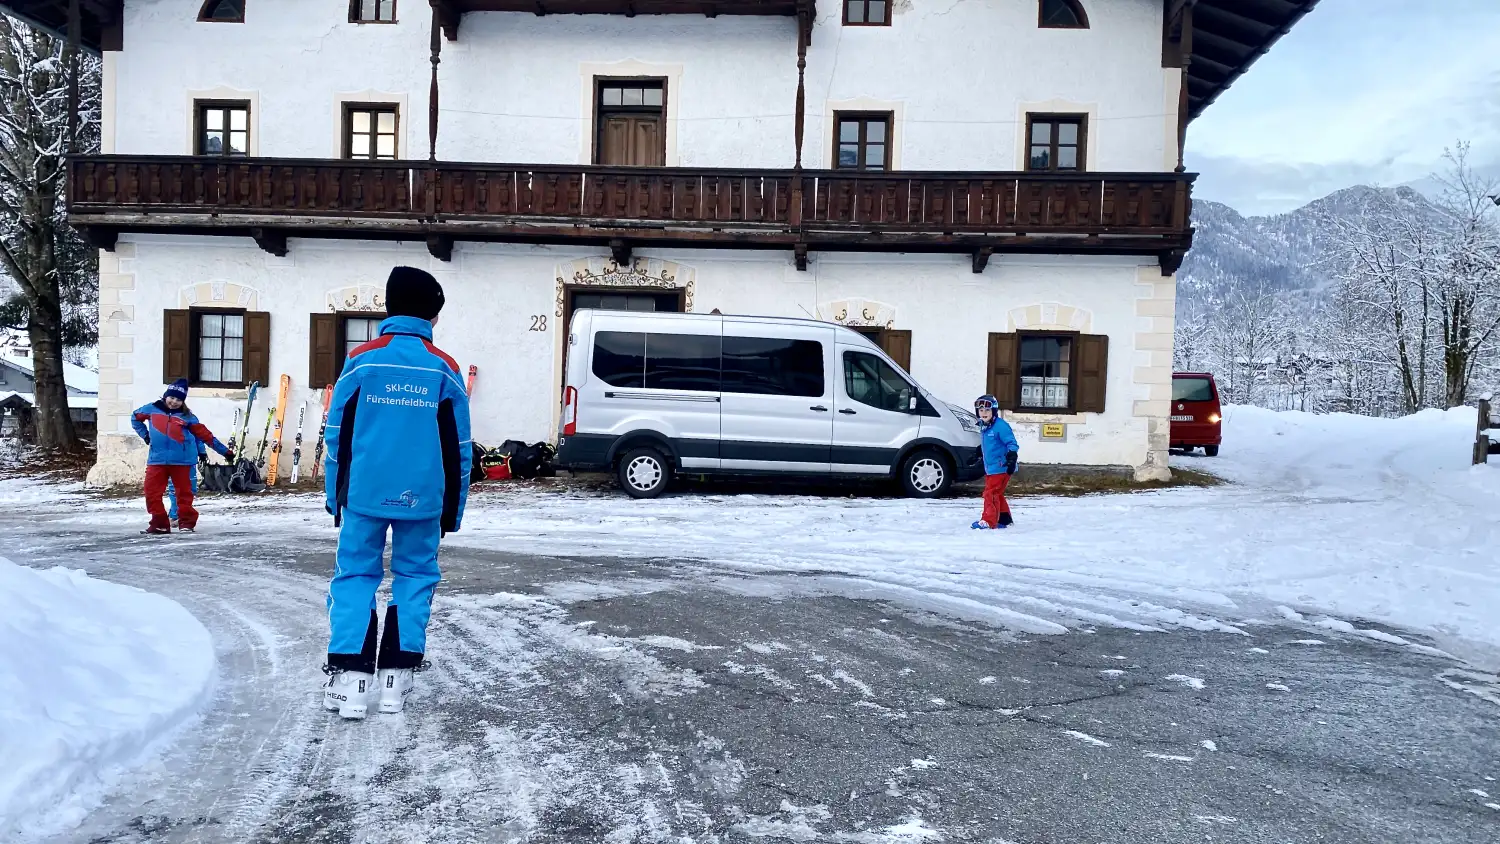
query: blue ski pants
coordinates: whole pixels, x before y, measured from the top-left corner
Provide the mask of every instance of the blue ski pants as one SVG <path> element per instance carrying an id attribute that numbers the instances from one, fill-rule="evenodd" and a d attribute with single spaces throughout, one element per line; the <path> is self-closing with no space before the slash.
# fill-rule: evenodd
<path id="1" fill-rule="evenodd" d="M 179 517 L 178 505 L 175 487 L 169 478 L 167 488 L 167 493 L 169 501 L 169 511 L 168 516 L 173 521 L 177 521 Z M 189 466 L 189 477 L 191 490 L 196 498 L 198 487 L 198 480 L 197 465 Z"/>
<path id="2" fill-rule="evenodd" d="M 336 556 L 336 568 L 327 597 L 331 631 L 329 649 L 330 664 L 344 663 L 362 653 L 373 658 L 373 636 L 376 613 L 376 594 L 384 574 L 383 558 L 388 530 L 391 537 L 392 598 L 387 614 L 386 641 L 381 643 L 382 667 L 388 662 L 384 655 L 395 655 L 397 642 L 390 641 L 392 623 L 399 617 L 399 650 L 405 656 L 419 659 L 425 648 L 426 629 L 429 622 L 433 592 L 440 579 L 437 557 L 441 533 L 440 518 L 421 520 L 392 520 L 369 517 L 344 509 Z"/>

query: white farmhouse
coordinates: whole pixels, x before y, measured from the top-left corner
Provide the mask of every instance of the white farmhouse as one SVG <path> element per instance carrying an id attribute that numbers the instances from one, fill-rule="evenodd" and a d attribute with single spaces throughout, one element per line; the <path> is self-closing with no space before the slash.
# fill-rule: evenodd
<path id="1" fill-rule="evenodd" d="M 381 317 L 383 280 L 396 263 L 427 268 L 449 295 L 436 341 L 464 367 L 478 366 L 473 428 L 479 442 L 554 437 L 568 318 L 575 308 L 598 307 L 814 317 L 867 330 L 925 386 L 957 405 L 993 392 L 1017 428 L 1026 462 L 1134 467 L 1138 478 L 1166 477 L 1175 273 L 1190 242 L 1190 175 L 1181 166 L 1185 126 L 1317 2 L 1310 0 L 713 0 L 5 0 L 0 4 L 63 33 L 75 7 L 81 41 L 104 54 L 103 154 L 71 162 L 70 219 L 102 249 L 98 483 L 136 481 L 144 458 L 127 416 L 178 376 L 193 380 L 192 408 L 224 436 L 250 382 L 292 378 L 292 406 L 315 411 L 321 390 Z"/>

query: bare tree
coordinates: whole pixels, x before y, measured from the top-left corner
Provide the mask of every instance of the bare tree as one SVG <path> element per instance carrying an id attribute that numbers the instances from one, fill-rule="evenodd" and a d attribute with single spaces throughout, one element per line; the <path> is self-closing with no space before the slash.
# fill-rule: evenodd
<path id="1" fill-rule="evenodd" d="M 1436 257 L 1432 231 L 1425 220 L 1416 219 L 1384 194 L 1374 194 L 1353 216 L 1328 216 L 1323 221 L 1333 235 L 1328 267 L 1341 284 L 1337 291 L 1349 316 L 1351 336 L 1343 339 L 1359 345 L 1358 358 L 1384 359 L 1400 382 L 1402 411 L 1411 413 L 1427 405 L 1427 368 L 1431 301 L 1430 280 Z"/>
<path id="2" fill-rule="evenodd" d="M 37 407 L 37 443 L 71 452 L 80 448 L 70 419 L 63 365 L 65 344 L 91 343 L 96 337 L 96 310 L 89 307 L 97 296 L 97 257 L 67 224 L 64 195 L 67 153 L 95 148 L 98 136 L 99 62 L 64 42 L 0 14 L 0 267 L 20 289 L 20 295 L 0 308 L 0 318 L 27 331 L 32 347 Z"/>
<path id="3" fill-rule="evenodd" d="M 1178 371 L 1202 371 L 1209 366 L 1208 344 L 1212 329 L 1211 322 L 1200 309 L 1185 309 L 1178 314 L 1175 324 L 1174 345 L 1174 368 Z"/>
<path id="4" fill-rule="evenodd" d="M 1463 143 L 1445 153 L 1450 168 L 1437 177 L 1444 190 L 1438 205 L 1445 215 L 1441 258 L 1432 268 L 1432 288 L 1436 306 L 1444 382 L 1444 407 L 1463 405 L 1484 351 L 1490 348 L 1500 326 L 1500 231 L 1496 227 L 1496 196 L 1500 196 L 1500 180 L 1478 176 L 1468 163 L 1469 144 Z"/>
<path id="5" fill-rule="evenodd" d="M 1290 336 L 1291 310 L 1288 301 L 1266 284 L 1235 287 L 1218 303 L 1213 313 L 1208 345 L 1220 368 L 1226 375 L 1221 386 L 1231 400 L 1237 403 L 1255 404 L 1260 400 L 1269 369 L 1274 368 L 1277 354 L 1284 348 Z"/>

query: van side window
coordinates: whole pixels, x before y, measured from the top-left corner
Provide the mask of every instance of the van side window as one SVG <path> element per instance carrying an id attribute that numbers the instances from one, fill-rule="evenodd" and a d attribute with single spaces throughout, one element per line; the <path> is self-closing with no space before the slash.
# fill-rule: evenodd
<path id="1" fill-rule="evenodd" d="M 822 397 L 825 393 L 823 346 L 819 341 L 725 336 L 722 341 L 723 365 L 723 392 L 747 394 Z"/>
<path id="2" fill-rule="evenodd" d="M 645 383 L 645 354 L 646 334 L 638 332 L 611 332 L 601 331 L 596 334 L 592 368 L 593 374 L 612 387 L 643 387 Z"/>
<path id="3" fill-rule="evenodd" d="M 893 412 L 906 412 L 913 393 L 911 386 L 897 371 L 875 355 L 859 352 L 847 351 L 843 353 L 846 392 L 851 399 L 865 405 Z"/>
<path id="4" fill-rule="evenodd" d="M 620 387 L 718 392 L 720 385 L 720 337 L 716 335 L 697 335 L 602 331 L 596 334 L 592 373 L 611 386 Z"/>
<path id="5" fill-rule="evenodd" d="M 663 334 L 650 333 L 646 339 L 646 361 L 645 386 L 650 389 L 705 391 L 716 392 L 720 391 L 721 338 L 717 335 Z"/>

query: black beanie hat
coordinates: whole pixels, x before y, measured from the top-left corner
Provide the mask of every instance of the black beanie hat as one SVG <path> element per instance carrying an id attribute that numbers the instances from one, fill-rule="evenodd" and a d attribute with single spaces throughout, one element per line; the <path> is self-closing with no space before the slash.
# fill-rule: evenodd
<path id="1" fill-rule="evenodd" d="M 444 293 L 441 286 L 432 275 L 422 270 L 406 266 L 395 266 L 391 272 L 386 284 L 385 298 L 387 315 L 392 317 L 399 316 L 415 317 L 430 321 L 438 316 L 445 303 Z"/>

